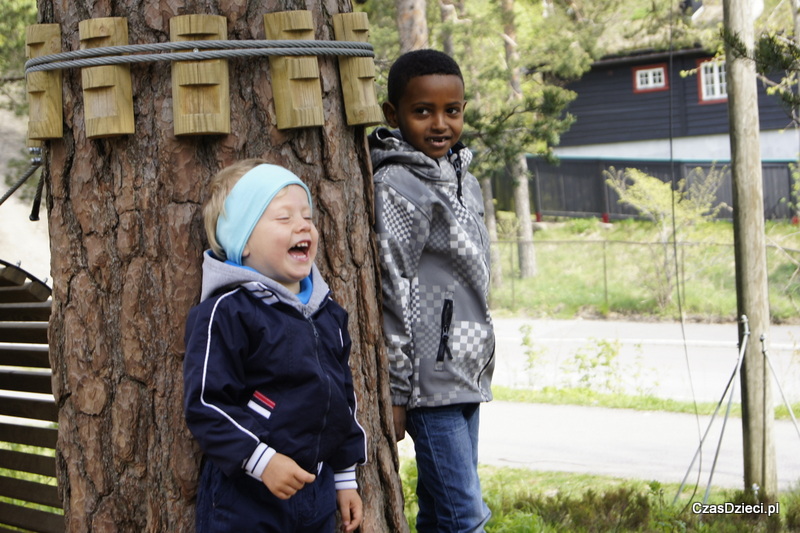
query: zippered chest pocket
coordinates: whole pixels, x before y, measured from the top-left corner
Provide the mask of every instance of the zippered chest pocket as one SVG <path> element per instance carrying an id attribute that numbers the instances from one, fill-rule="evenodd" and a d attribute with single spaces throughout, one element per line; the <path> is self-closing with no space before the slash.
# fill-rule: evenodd
<path id="1" fill-rule="evenodd" d="M 450 345 L 450 336 L 452 323 L 453 309 L 453 299 L 445 299 L 443 303 L 441 318 L 440 340 L 436 358 L 435 371 L 442 371 L 444 368 L 444 360 L 446 355 L 451 361 L 453 358 L 452 351 Z"/>

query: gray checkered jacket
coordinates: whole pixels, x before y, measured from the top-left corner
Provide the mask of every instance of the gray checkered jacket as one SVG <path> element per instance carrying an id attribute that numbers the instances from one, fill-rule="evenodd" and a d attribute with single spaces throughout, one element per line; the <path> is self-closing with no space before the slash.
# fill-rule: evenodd
<path id="1" fill-rule="evenodd" d="M 385 338 L 390 362 L 392 403 L 410 408 L 488 401 L 492 398 L 490 386 L 494 365 L 494 334 L 488 307 L 490 244 L 483 218 L 484 209 L 479 182 L 466 170 L 473 154 L 460 143 L 449 156 L 435 161 L 402 140 L 399 133 L 380 128 L 370 135 L 371 158 L 375 169 L 376 230 L 378 235 L 381 263 Z"/>

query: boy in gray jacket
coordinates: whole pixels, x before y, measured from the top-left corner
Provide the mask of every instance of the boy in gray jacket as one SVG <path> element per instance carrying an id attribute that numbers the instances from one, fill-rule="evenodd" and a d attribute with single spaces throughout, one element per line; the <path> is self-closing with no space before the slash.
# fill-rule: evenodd
<path id="1" fill-rule="evenodd" d="M 458 141 L 463 128 L 464 82 L 458 65 L 448 55 L 432 50 L 418 50 L 402 55 L 391 68 L 388 79 L 388 100 L 382 107 L 387 122 L 395 131 L 379 128 L 369 137 L 374 174 L 376 206 L 376 223 L 381 261 L 385 340 L 389 354 L 394 422 L 397 441 L 408 431 L 414 442 L 418 471 L 418 531 L 481 532 L 491 513 L 483 500 L 477 470 L 479 403 L 492 400 L 490 385 L 494 364 L 494 334 L 488 308 L 490 242 L 484 222 L 481 189 L 475 177 L 466 170 L 473 154 Z"/>

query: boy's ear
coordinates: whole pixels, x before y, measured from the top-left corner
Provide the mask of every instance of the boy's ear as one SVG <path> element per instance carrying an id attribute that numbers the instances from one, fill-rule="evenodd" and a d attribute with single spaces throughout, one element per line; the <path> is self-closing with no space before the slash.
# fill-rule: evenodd
<path id="1" fill-rule="evenodd" d="M 391 103 L 387 101 L 382 104 L 382 108 L 385 119 L 389 126 L 394 128 L 398 126 L 397 119 L 397 115 L 395 107 Z"/>

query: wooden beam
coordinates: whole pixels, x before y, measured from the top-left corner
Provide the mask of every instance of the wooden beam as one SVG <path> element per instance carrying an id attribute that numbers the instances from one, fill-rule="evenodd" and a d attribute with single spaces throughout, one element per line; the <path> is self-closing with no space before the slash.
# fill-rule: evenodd
<path id="1" fill-rule="evenodd" d="M 768 341 L 770 323 L 763 197 L 762 170 L 760 158 L 759 117 L 755 64 L 752 59 L 741 57 L 726 42 L 726 68 L 730 130 L 734 228 L 734 248 L 736 267 L 737 308 L 740 317 L 747 316 L 750 335 L 745 339 L 745 324 L 740 325 L 739 336 L 740 346 L 746 343 L 741 375 L 744 464 L 744 491 L 752 493 L 758 490 L 760 501 L 776 501 L 778 494 L 775 451 L 773 438 L 774 414 L 770 379 L 762 350 L 762 338 Z M 751 0 L 723 0 L 724 27 L 750 50 L 754 50 L 754 33 L 752 5 Z"/>

